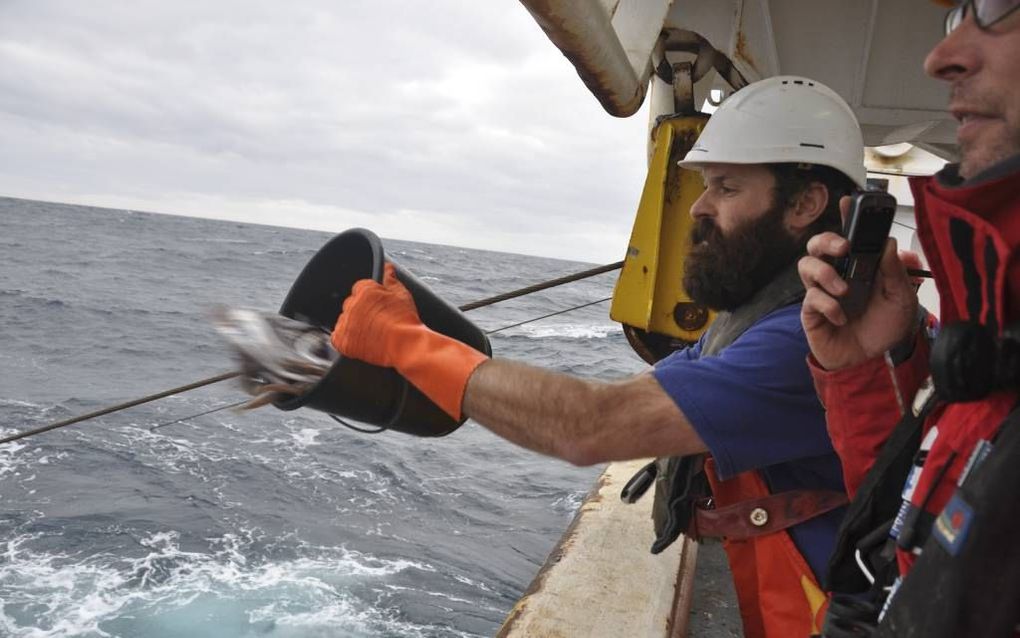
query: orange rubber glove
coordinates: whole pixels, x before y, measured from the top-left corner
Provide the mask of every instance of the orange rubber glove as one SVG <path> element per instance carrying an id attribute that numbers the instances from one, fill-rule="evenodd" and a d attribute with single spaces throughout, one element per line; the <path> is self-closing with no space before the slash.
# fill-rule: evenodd
<path id="1" fill-rule="evenodd" d="M 449 415 L 459 421 L 462 417 L 462 402 L 468 379 L 477 367 L 488 359 L 486 355 L 459 341 L 431 330 L 421 322 L 411 294 L 398 280 L 393 265 L 386 262 L 383 284 L 368 279 L 359 281 L 353 286 L 351 295 L 346 299 L 331 337 L 331 344 L 343 355 L 382 367 L 392 367 Z"/>

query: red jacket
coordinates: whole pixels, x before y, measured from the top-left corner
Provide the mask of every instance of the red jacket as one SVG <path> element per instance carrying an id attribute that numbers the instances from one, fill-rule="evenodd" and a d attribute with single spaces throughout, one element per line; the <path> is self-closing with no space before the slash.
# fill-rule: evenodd
<path id="1" fill-rule="evenodd" d="M 1020 175 L 1017 171 L 970 186 L 946 187 L 936 177 L 911 179 L 919 237 L 940 294 L 942 324 L 963 320 L 977 320 L 997 332 L 1005 325 L 1020 318 Z M 900 404 L 908 407 L 928 372 L 928 346 L 921 334 L 910 358 L 895 368 L 895 378 L 882 357 L 834 373 L 821 369 L 814 360 L 809 362 L 821 400 L 827 408 L 828 430 L 843 464 L 845 481 L 852 497 L 900 415 Z M 998 392 L 980 401 L 952 404 L 931 414 L 925 425 L 925 435 L 932 444 L 909 501 L 929 524 L 948 502 L 975 446 L 982 439 L 990 439 L 1018 398 L 1014 392 Z M 910 551 L 897 551 L 901 574 L 908 571 L 916 558 Z M 941 175 L 952 179 L 952 168 Z"/>

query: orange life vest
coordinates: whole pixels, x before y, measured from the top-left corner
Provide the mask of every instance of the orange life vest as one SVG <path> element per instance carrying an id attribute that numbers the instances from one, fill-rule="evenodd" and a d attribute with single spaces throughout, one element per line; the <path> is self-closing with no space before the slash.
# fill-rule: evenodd
<path id="1" fill-rule="evenodd" d="M 811 569 L 786 530 L 779 531 L 742 540 L 723 539 L 723 545 L 728 557 L 737 594 L 745 638 L 800 638 L 818 634 L 827 608 L 827 599 Z M 705 467 L 716 507 L 720 508 L 771 495 L 758 471 L 753 470 L 741 473 L 727 480 L 718 480 L 714 459 L 708 458 Z"/>

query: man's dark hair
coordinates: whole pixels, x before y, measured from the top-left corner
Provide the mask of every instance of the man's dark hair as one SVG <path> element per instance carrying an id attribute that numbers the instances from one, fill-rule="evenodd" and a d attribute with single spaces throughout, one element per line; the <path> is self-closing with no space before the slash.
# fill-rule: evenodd
<path id="1" fill-rule="evenodd" d="M 856 188 L 854 182 L 841 172 L 831 167 L 820 165 L 807 165 L 795 163 L 766 164 L 773 175 L 776 183 L 774 192 L 773 207 L 782 210 L 788 209 L 813 181 L 822 183 L 828 189 L 828 201 L 824 211 L 805 231 L 803 238 L 805 244 L 809 238 L 824 231 L 838 231 L 842 227 L 839 209 L 839 201 L 841 197 L 851 194 Z"/>

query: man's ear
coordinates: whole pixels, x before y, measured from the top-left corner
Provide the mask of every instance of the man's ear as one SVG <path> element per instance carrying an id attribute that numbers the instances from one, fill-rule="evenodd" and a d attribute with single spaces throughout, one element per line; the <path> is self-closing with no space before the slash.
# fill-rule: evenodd
<path id="1" fill-rule="evenodd" d="M 827 187 L 823 183 L 816 181 L 810 183 L 800 194 L 785 215 L 785 225 L 789 231 L 798 235 L 814 222 L 825 212 L 829 196 Z"/>

